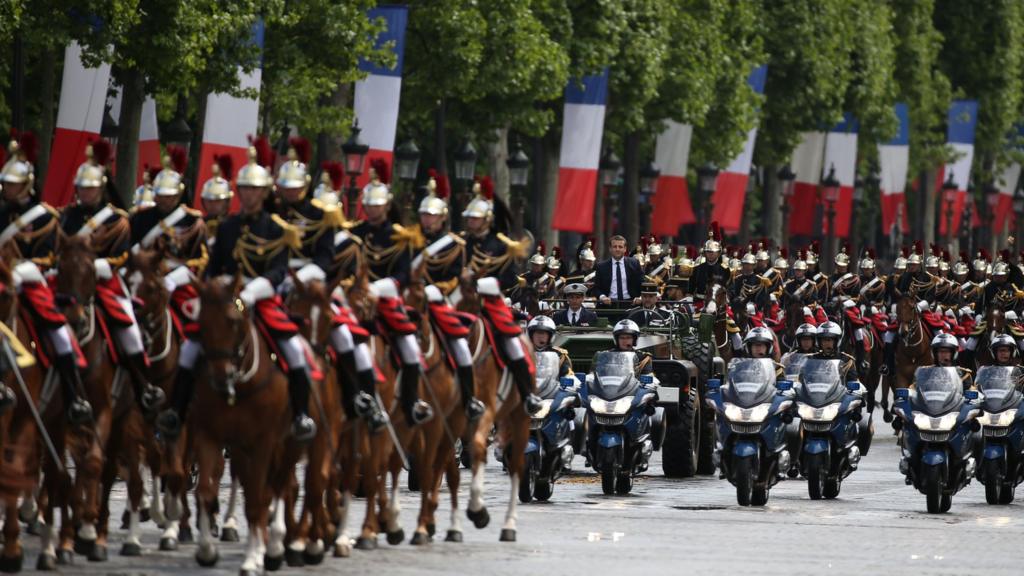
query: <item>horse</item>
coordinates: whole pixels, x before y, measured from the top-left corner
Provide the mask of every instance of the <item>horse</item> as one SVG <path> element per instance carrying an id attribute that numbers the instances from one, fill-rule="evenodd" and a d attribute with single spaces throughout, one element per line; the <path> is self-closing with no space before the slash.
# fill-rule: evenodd
<path id="1" fill-rule="evenodd" d="M 899 325 L 895 354 L 896 359 L 895 374 L 889 374 L 883 381 L 881 403 L 886 421 L 891 419 L 888 400 L 889 389 L 893 387 L 893 380 L 896 388 L 907 388 L 912 384 L 916 368 L 921 365 L 927 365 L 931 361 L 930 334 L 917 307 L 917 301 L 909 295 L 905 295 L 899 299 L 897 306 L 897 318 Z"/>
<path id="2" fill-rule="evenodd" d="M 728 365 L 734 354 L 730 333 L 728 331 L 728 292 L 723 285 L 715 282 L 708 285 L 705 301 L 705 306 L 702 313 L 710 314 L 714 317 L 713 333 L 717 354 Z"/>
<path id="3" fill-rule="evenodd" d="M 497 441 L 504 450 L 504 462 L 508 472 L 511 486 L 504 524 L 499 537 L 500 541 L 511 542 L 516 541 L 518 490 L 524 469 L 526 444 L 528 440 L 530 419 L 523 406 L 523 401 L 511 379 L 511 374 L 502 368 L 491 347 L 484 341 L 472 347 L 477 396 L 486 406 L 485 413 L 477 423 L 465 445 L 470 451 L 472 474 L 467 516 L 479 530 L 489 524 L 489 514 L 483 502 L 484 473 L 488 438 L 493 425 L 497 427 Z M 461 295 L 458 310 L 480 316 L 482 311 L 482 298 L 477 292 L 475 278 L 467 273 L 460 278 L 459 288 Z M 531 358 L 534 350 L 528 339 L 520 337 L 526 355 Z M 454 523 L 448 539 L 461 540 L 461 530 Z M 453 508 L 457 508 L 457 492 L 452 490 Z M 481 323 L 476 329 L 485 329 Z"/>
<path id="4" fill-rule="evenodd" d="M 995 336 L 1000 334 L 1007 333 L 1007 324 L 1004 310 L 997 305 L 993 305 L 987 310 L 985 318 L 985 331 L 979 336 L 975 352 L 975 366 L 966 366 L 972 370 L 977 366 L 991 365 L 994 361 L 989 346 Z"/>
<path id="5" fill-rule="evenodd" d="M 865 318 L 866 324 L 863 328 L 868 347 L 865 354 L 868 365 L 866 372 L 861 372 L 861 366 L 856 367 L 860 381 L 864 383 L 868 391 L 867 400 L 867 408 L 869 414 L 873 412 L 876 402 L 875 396 L 879 383 L 881 366 L 884 361 L 884 354 L 883 345 L 881 340 L 871 324 L 870 318 Z M 856 358 L 855 346 L 863 346 L 863 343 L 858 343 L 854 337 L 854 333 L 857 328 L 853 324 L 852 320 L 842 311 L 838 312 L 844 336 L 840 350 Z"/>

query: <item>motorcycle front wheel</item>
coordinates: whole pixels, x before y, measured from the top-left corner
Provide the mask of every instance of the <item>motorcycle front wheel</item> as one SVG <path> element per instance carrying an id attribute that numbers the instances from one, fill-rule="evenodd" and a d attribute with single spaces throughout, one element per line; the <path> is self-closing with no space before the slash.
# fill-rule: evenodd
<path id="1" fill-rule="evenodd" d="M 616 473 L 612 466 L 606 464 L 602 469 L 601 475 L 602 483 L 602 490 L 605 495 L 612 495 L 615 493 L 616 481 Z"/>
<path id="2" fill-rule="evenodd" d="M 753 458 L 741 458 L 733 467 L 738 505 L 743 506 L 750 506 L 753 498 L 754 486 L 756 479 L 756 471 L 754 468 Z"/>
<path id="3" fill-rule="evenodd" d="M 1001 504 L 1003 495 L 1003 476 L 1000 463 L 994 460 L 987 460 L 984 464 L 984 473 L 982 477 L 985 479 L 985 488 L 986 502 L 991 505 Z"/>
<path id="4" fill-rule="evenodd" d="M 809 497 L 813 500 L 819 500 L 823 498 L 826 487 L 827 473 L 821 453 L 807 457 L 806 469 Z"/>
<path id="5" fill-rule="evenodd" d="M 925 489 L 927 511 L 930 513 L 942 513 L 946 512 L 950 509 L 952 497 L 943 493 L 944 484 L 943 477 L 943 469 L 939 466 L 929 466 L 925 468 L 923 476 L 924 480 L 923 485 Z"/>

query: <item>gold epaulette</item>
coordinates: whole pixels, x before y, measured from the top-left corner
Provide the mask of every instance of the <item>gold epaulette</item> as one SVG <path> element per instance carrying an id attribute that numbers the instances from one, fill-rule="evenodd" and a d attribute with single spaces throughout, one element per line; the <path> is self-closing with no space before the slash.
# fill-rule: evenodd
<path id="1" fill-rule="evenodd" d="M 107 260 L 113 269 L 121 268 L 127 260 L 130 254 L 129 250 L 125 252 L 118 256 L 108 257 Z"/>
<path id="2" fill-rule="evenodd" d="M 296 250 L 301 249 L 302 243 L 302 234 L 300 230 L 286 221 L 276 214 L 271 214 L 272 221 L 282 228 L 283 234 L 282 239 L 285 245 Z"/>
<path id="3" fill-rule="evenodd" d="M 525 242 L 516 241 L 502 233 L 497 233 L 496 236 L 500 241 L 506 245 L 508 253 L 514 258 L 520 259 L 526 257 L 527 253 L 527 247 Z"/>
<path id="4" fill-rule="evenodd" d="M 392 232 L 391 239 L 397 244 L 404 245 L 415 250 L 419 250 L 425 247 L 426 241 L 418 225 L 407 227 L 394 223 L 392 226 Z"/>
<path id="5" fill-rule="evenodd" d="M 550 348 L 554 351 L 564 355 L 568 355 L 568 350 L 561 347 L 555 346 L 551 346 Z"/>
<path id="6" fill-rule="evenodd" d="M 440 281 L 432 283 L 444 294 L 447 295 L 452 293 L 458 285 L 460 280 L 457 276 L 445 281 Z"/>
<path id="7" fill-rule="evenodd" d="M 338 229 L 344 228 L 346 224 L 346 219 L 341 209 L 340 205 L 334 204 L 330 205 L 324 204 L 320 199 L 311 199 L 311 204 L 322 211 L 324 216 L 322 222 L 326 225 L 333 228 Z"/>
<path id="8" fill-rule="evenodd" d="M 467 244 L 465 240 L 461 235 L 450 232 L 448 232 L 448 236 L 452 238 L 454 242 L 463 247 Z"/>
<path id="9" fill-rule="evenodd" d="M 129 218 L 130 214 L 124 210 L 120 208 L 114 207 L 112 205 L 113 213 L 120 216 L 124 218 Z"/>
<path id="10" fill-rule="evenodd" d="M 766 288 L 771 287 L 773 283 L 773 281 L 768 278 L 764 276 L 759 276 L 761 285 Z"/>
<path id="11" fill-rule="evenodd" d="M 202 276 L 209 260 L 209 256 L 206 244 L 202 243 L 200 246 L 200 256 L 193 259 L 186 260 L 185 265 L 196 272 L 196 276 Z"/>

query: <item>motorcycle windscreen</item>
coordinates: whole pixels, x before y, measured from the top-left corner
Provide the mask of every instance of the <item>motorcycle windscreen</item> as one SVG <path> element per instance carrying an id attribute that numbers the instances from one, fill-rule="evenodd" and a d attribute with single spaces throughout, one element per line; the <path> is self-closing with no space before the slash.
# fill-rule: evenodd
<path id="1" fill-rule="evenodd" d="M 634 352 L 603 351 L 596 353 L 592 367 L 594 377 L 590 385 L 590 392 L 605 400 L 612 400 L 632 394 L 639 387 L 639 381 L 635 376 L 635 356 Z"/>
<path id="2" fill-rule="evenodd" d="M 552 398 L 558 390 L 559 384 L 560 356 L 557 352 L 551 351 L 545 351 L 536 354 L 535 365 L 536 390 L 537 395 L 545 399 Z"/>
<path id="3" fill-rule="evenodd" d="M 1024 382 L 1024 369 L 1018 366 L 984 366 L 979 369 L 975 381 L 977 387 L 984 397 L 983 405 L 985 410 L 989 412 L 1000 412 L 1010 408 L 1016 408 L 1022 399 L 1021 386 Z"/>
<path id="4" fill-rule="evenodd" d="M 795 352 L 787 354 L 783 357 L 782 362 L 786 376 L 800 374 L 800 373 L 804 365 L 811 356 L 810 354 Z"/>
<path id="5" fill-rule="evenodd" d="M 818 359 L 810 358 L 805 361 L 800 373 L 799 397 L 804 402 L 812 406 L 821 407 L 841 401 L 847 391 L 845 385 L 840 376 L 840 361 L 836 359 Z"/>
<path id="6" fill-rule="evenodd" d="M 922 411 L 931 416 L 939 416 L 959 409 L 964 400 L 962 383 L 956 367 L 948 367 L 930 366 L 917 368 L 915 375 L 915 383 L 916 393 L 914 401 L 915 408 Z"/>
<path id="7" fill-rule="evenodd" d="M 732 360 L 728 368 L 728 381 L 724 391 L 724 398 L 738 406 L 746 408 L 770 402 L 776 393 L 775 383 L 776 379 L 775 365 L 771 359 L 763 358 L 755 359 L 745 358 Z"/>

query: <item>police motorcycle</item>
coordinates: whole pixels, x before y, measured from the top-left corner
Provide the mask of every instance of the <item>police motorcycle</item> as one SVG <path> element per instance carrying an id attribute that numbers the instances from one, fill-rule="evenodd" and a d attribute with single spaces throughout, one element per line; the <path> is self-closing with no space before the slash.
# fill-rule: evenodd
<path id="1" fill-rule="evenodd" d="M 797 412 L 800 419 L 801 438 L 800 457 L 800 472 L 808 480 L 808 492 L 811 499 L 816 500 L 823 498 L 832 499 L 839 495 L 842 481 L 857 468 L 861 455 L 857 442 L 858 438 L 858 423 L 862 418 L 865 389 L 856 381 L 844 382 L 840 370 L 840 360 L 810 358 L 803 365 L 796 388 Z"/>
<path id="2" fill-rule="evenodd" d="M 990 504 L 1008 504 L 1014 500 L 1016 487 L 1024 478 L 1024 459 L 1021 454 L 1024 449 L 1024 410 L 1021 405 L 1024 399 L 1019 385 L 1024 381 L 1024 369 L 1018 366 L 983 366 L 977 373 L 975 383 L 983 398 L 981 405 L 983 411 L 978 420 L 982 427 L 983 444 L 980 451 L 980 461 L 977 468 L 977 478 L 985 487 L 986 501 Z"/>
<path id="3" fill-rule="evenodd" d="M 715 453 L 722 475 L 736 487 L 738 505 L 743 506 L 767 504 L 770 489 L 789 468 L 791 456 L 787 449 L 785 435 L 786 424 L 792 421 L 794 402 L 793 383 L 787 380 L 776 381 L 775 362 L 766 358 L 732 359 L 728 369 L 725 383 L 718 379 L 708 379 L 706 402 L 717 414 L 719 440 Z"/>
<path id="4" fill-rule="evenodd" d="M 978 430 L 977 418 L 982 411 L 977 390 L 965 390 L 956 367 L 928 366 L 916 369 L 914 387 L 895 390 L 894 408 L 899 419 L 893 423 L 901 430 L 902 457 L 898 468 L 906 477 L 906 484 L 911 484 L 926 496 L 928 513 L 941 513 L 950 510 L 953 495 L 970 483 L 976 464 L 973 454 L 975 443 L 973 432 Z"/>
<path id="5" fill-rule="evenodd" d="M 525 450 L 525 471 L 520 481 L 519 494 L 520 501 L 527 503 L 534 498 L 540 501 L 547 501 L 552 495 L 554 482 L 561 476 L 573 458 L 574 452 L 571 442 L 573 434 L 573 423 L 576 415 L 575 408 L 580 405 L 579 382 L 573 376 L 559 377 L 561 359 L 558 353 L 551 350 L 537 353 L 535 362 L 536 390 L 542 402 L 541 410 L 531 416 L 530 432 Z"/>
<path id="6" fill-rule="evenodd" d="M 655 406 L 657 399 L 658 379 L 652 374 L 636 375 L 636 353 L 631 351 L 607 350 L 595 354 L 591 373 L 587 374 L 584 401 L 587 411 L 588 438 L 587 447 L 590 462 L 594 469 L 601 474 L 603 492 L 607 495 L 615 493 L 628 494 L 632 488 L 634 476 L 647 470 L 650 458 L 654 450 L 660 449 L 665 433 L 663 408 Z"/>

